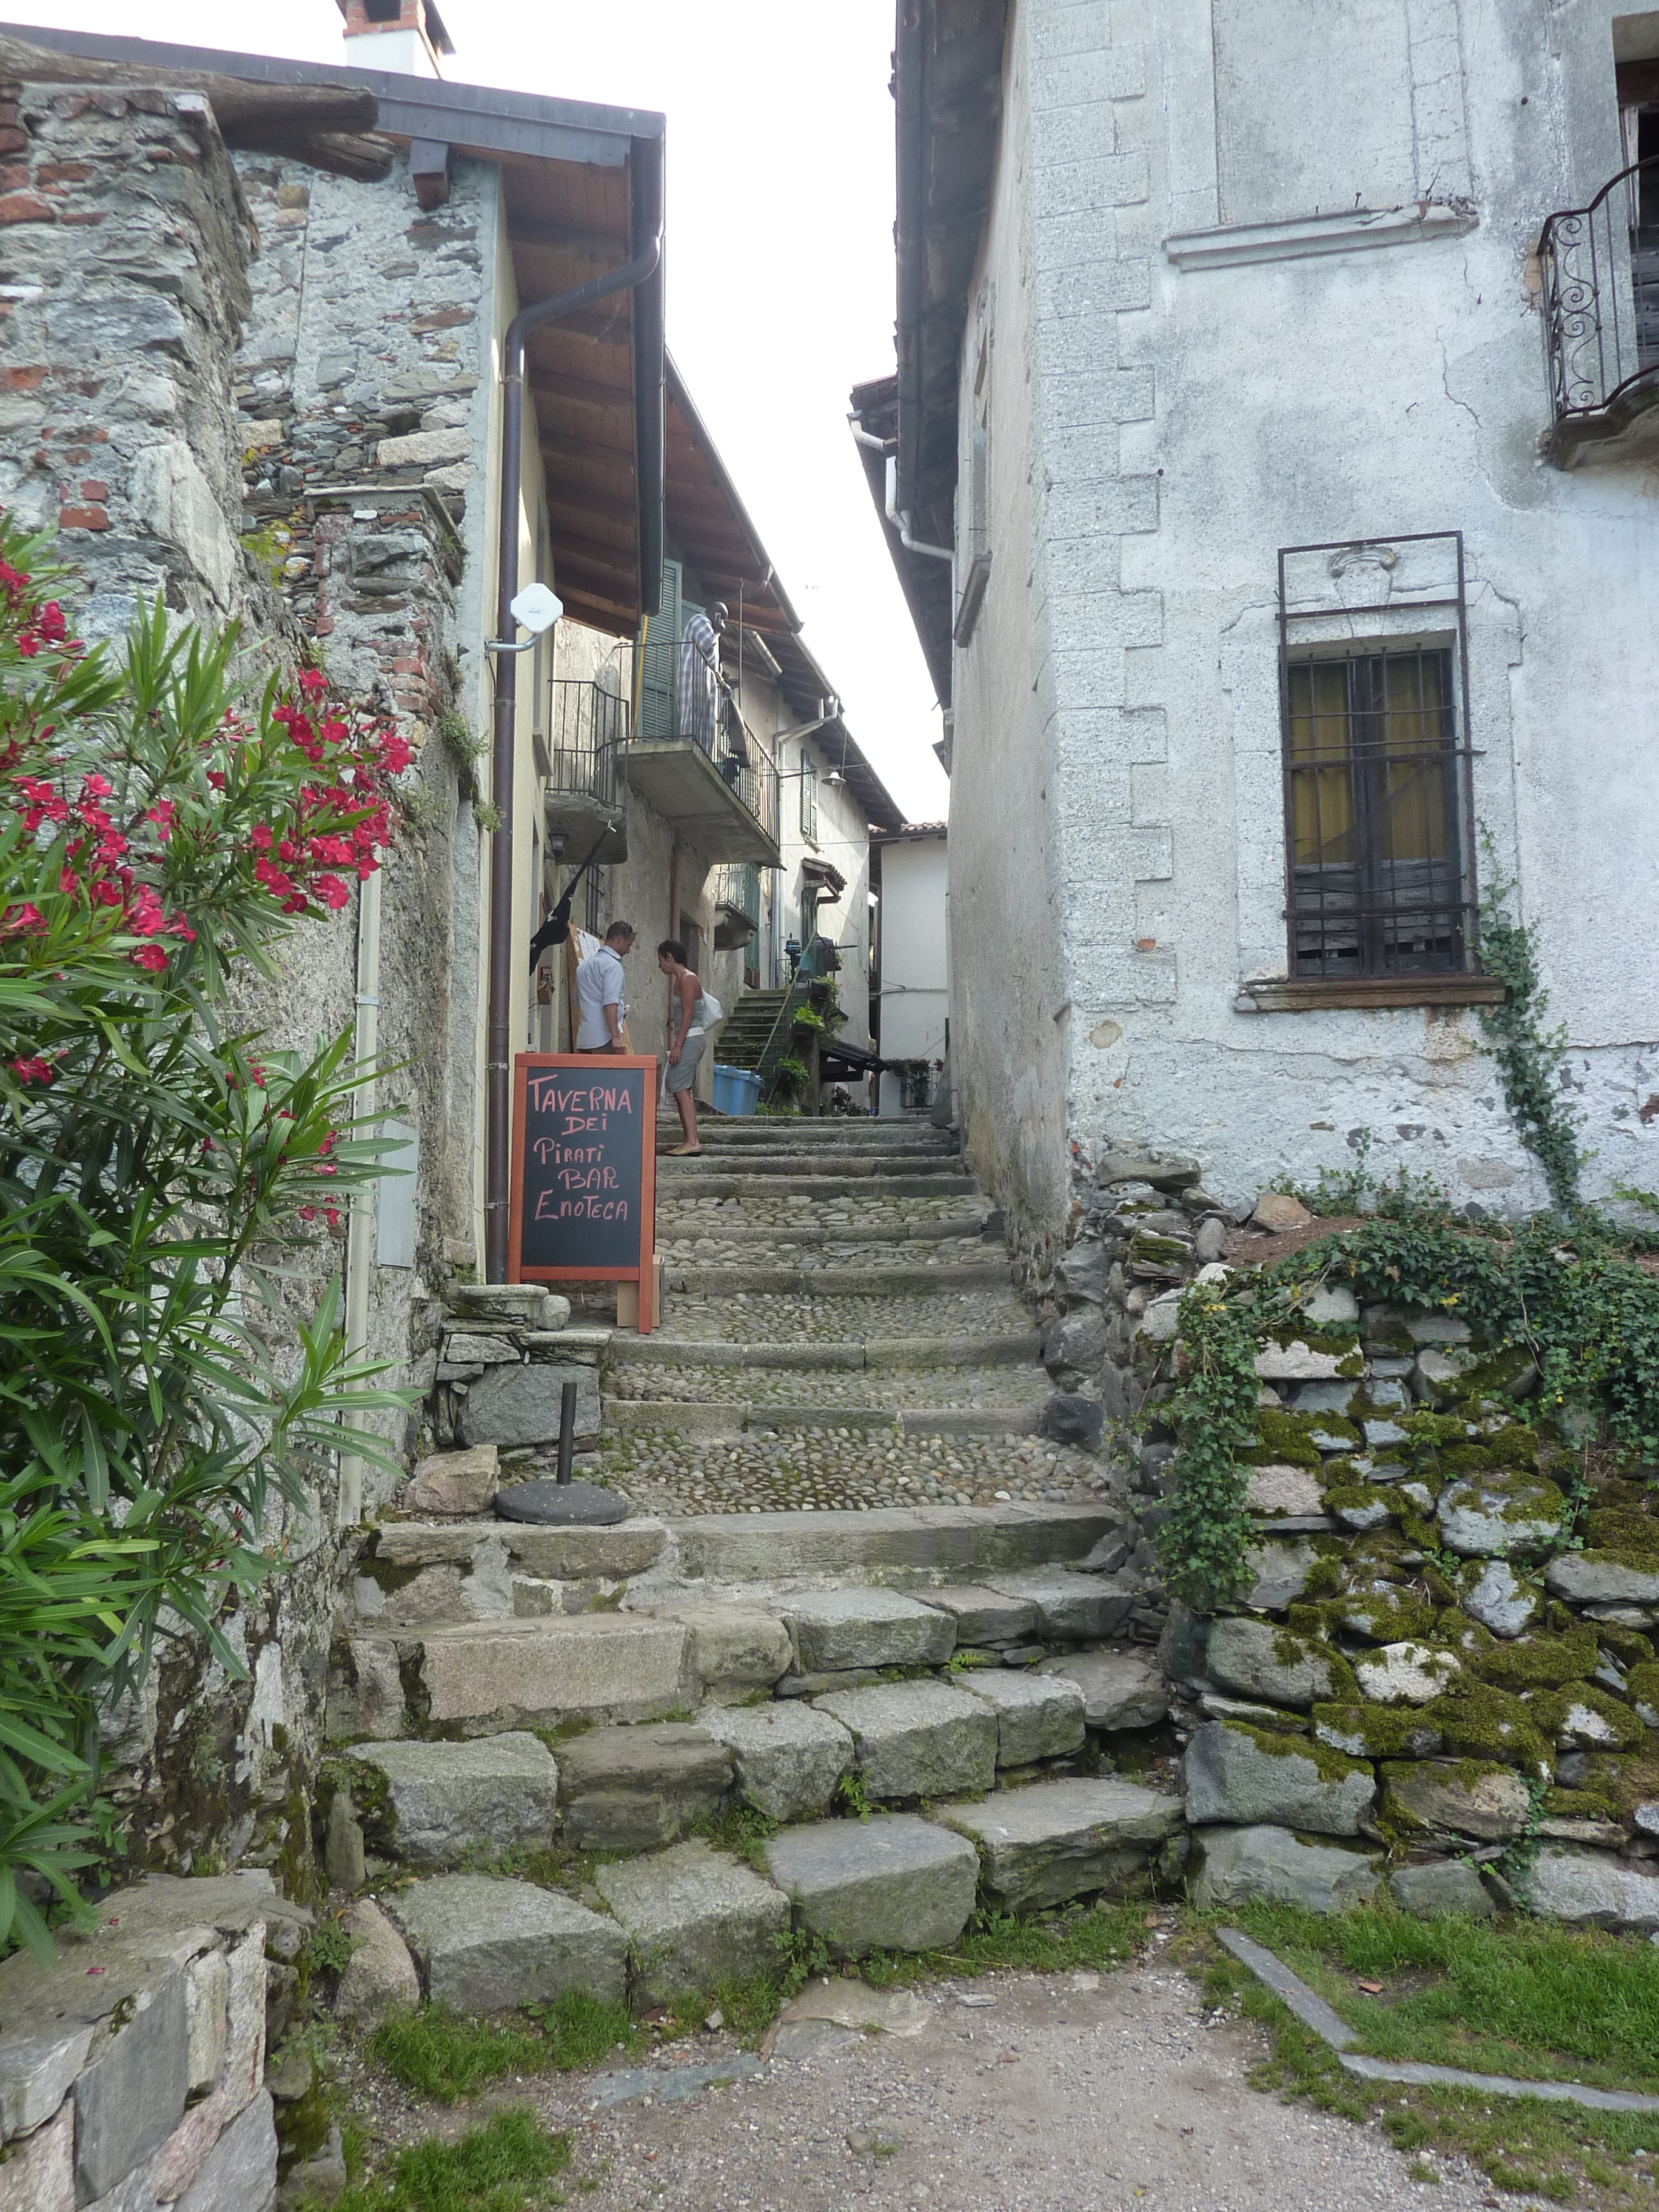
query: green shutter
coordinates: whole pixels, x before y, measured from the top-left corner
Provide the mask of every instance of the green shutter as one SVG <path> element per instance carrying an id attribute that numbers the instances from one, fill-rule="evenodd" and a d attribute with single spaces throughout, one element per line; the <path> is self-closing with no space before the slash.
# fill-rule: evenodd
<path id="1" fill-rule="evenodd" d="M 682 626 L 680 562 L 666 559 L 663 571 L 662 607 L 659 614 L 648 619 L 643 657 L 636 736 L 642 740 L 672 738 L 676 730 L 678 647 Z"/>

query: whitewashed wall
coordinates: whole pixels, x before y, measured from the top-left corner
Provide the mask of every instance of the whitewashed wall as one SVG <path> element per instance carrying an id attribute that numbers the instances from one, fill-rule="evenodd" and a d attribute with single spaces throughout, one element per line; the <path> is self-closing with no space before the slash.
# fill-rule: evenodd
<path id="1" fill-rule="evenodd" d="M 1653 641 L 1659 536 L 1652 471 L 1626 463 L 1562 472 L 1538 453 L 1548 415 L 1531 246 L 1551 210 L 1586 201 L 1620 166 L 1609 4 L 1281 0 L 1267 14 L 1238 0 L 1015 0 L 994 203 L 961 369 L 963 459 L 989 320 L 993 578 L 976 631 L 957 660 L 951 854 L 962 1083 L 971 1146 L 1039 1268 L 1065 1218 L 1065 1139 L 1155 1141 L 1195 1152 L 1227 1195 L 1346 1160 L 1350 1133 L 1369 1127 L 1378 1166 L 1430 1172 L 1462 1200 L 1515 1209 L 1542 1199 L 1541 1177 L 1516 1142 L 1473 1010 L 1239 1012 L 1241 983 L 1285 970 L 1274 593 L 1280 546 L 1461 529 L 1467 552 L 1475 813 L 1539 942 L 1593 1158 L 1586 1188 L 1659 1180 L 1659 1134 L 1638 1113 L 1659 1085 L 1659 970 L 1643 917 L 1659 850 L 1659 714 Z M 1309 254 L 1296 221 L 1360 204 L 1407 209 L 1400 243 Z"/>
<path id="2" fill-rule="evenodd" d="M 883 1059 L 925 1059 L 931 1061 L 945 1058 L 950 1011 L 950 984 L 946 839 L 943 833 L 925 838 L 902 838 L 882 843 L 880 935 L 881 1048 Z M 884 1116 L 900 1113 L 901 1088 L 896 1076 L 884 1072 L 880 1078 L 879 1111 Z"/>

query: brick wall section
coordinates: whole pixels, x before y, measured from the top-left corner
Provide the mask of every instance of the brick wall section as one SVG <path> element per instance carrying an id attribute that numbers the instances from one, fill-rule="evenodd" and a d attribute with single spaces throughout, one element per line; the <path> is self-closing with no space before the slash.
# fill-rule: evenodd
<path id="1" fill-rule="evenodd" d="M 87 572 L 90 594 L 80 625 L 94 636 L 123 629 L 135 597 L 159 590 L 179 613 L 220 618 L 241 608 L 246 592 L 236 534 L 240 502 L 232 375 L 252 237 L 245 202 L 207 103 L 198 96 L 144 88 L 118 92 L 0 85 L 0 501 L 33 526 L 58 526 L 63 552 Z"/>

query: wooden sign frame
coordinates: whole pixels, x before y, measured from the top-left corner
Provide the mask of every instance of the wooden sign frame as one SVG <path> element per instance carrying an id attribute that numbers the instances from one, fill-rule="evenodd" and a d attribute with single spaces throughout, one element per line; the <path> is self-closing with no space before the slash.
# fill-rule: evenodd
<path id="1" fill-rule="evenodd" d="M 514 1078 L 507 1280 L 550 1282 L 610 1280 L 637 1283 L 639 1289 L 639 1334 L 648 1334 L 653 1323 L 656 1122 L 659 1073 L 656 1055 L 600 1053 L 559 1054 L 522 1052 L 515 1056 Z M 638 1259 L 636 1264 L 622 1267 L 524 1267 L 520 1266 L 528 1079 L 532 1070 L 567 1069 L 591 1081 L 621 1070 L 642 1070 Z"/>

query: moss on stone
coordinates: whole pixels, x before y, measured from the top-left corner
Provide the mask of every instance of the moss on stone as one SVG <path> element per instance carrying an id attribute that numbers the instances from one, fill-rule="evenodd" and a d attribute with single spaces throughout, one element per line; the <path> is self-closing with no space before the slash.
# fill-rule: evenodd
<path id="1" fill-rule="evenodd" d="M 1330 1557 L 1317 1558 L 1310 1569 L 1304 1585 L 1304 1596 L 1311 1601 L 1336 1596 L 1344 1588 L 1343 1569 L 1340 1560 Z"/>
<path id="2" fill-rule="evenodd" d="M 1592 1509 L 1586 1516 L 1583 1532 L 1586 1547 L 1659 1559 L 1659 1521 L 1646 1514 Z"/>
<path id="3" fill-rule="evenodd" d="M 1320 1469 L 1322 1457 L 1310 1437 L 1310 1417 L 1298 1416 L 1282 1410 L 1264 1408 L 1256 1415 L 1260 1443 L 1238 1455 L 1247 1464 L 1289 1464 Z"/>
<path id="4" fill-rule="evenodd" d="M 1547 1790 L 1542 1802 L 1542 1812 L 1547 1818 L 1616 1820 L 1621 1818 L 1612 1791 L 1597 1789 L 1557 1787 Z"/>
<path id="5" fill-rule="evenodd" d="M 1564 1687 L 1538 1692 L 1527 1701 L 1539 1727 L 1555 1738 L 1570 1732 L 1570 1717 L 1575 1706 L 1592 1712 L 1607 1729 L 1618 1749 L 1631 1749 L 1644 1741 L 1645 1729 L 1632 1708 L 1599 1686 L 1587 1682 L 1574 1682 Z"/>
<path id="6" fill-rule="evenodd" d="M 1445 1749 L 1455 1757 L 1486 1759 L 1506 1764 L 1548 1781 L 1553 1771 L 1553 1748 L 1540 1731 L 1538 1715 L 1520 1699 L 1465 1674 L 1455 1685 L 1418 1711 L 1442 1733 Z"/>
<path id="7" fill-rule="evenodd" d="M 1322 1727 L 1364 1747 L 1361 1755 L 1371 1759 L 1421 1755 L 1425 1723 L 1417 1710 L 1408 1707 L 1384 1706 L 1362 1703 L 1326 1703 L 1313 1705 L 1310 1717 L 1316 1730 Z"/>
<path id="8" fill-rule="evenodd" d="M 1650 1735 L 1638 1750 L 1628 1755 L 1601 1753 L 1591 1755 L 1582 1786 L 1607 1798 L 1612 1817 L 1628 1823 L 1638 1806 L 1659 1802 L 1659 1747 Z"/>
<path id="9" fill-rule="evenodd" d="M 1345 1514 L 1358 1516 L 1374 1508 L 1381 1508 L 1390 1520 L 1398 1520 L 1403 1501 L 1388 1486 L 1362 1482 L 1336 1484 L 1325 1492 L 1325 1502 L 1328 1510 L 1340 1517 Z"/>
<path id="10" fill-rule="evenodd" d="M 1626 1668 L 1638 1668 L 1650 1663 L 1656 1658 L 1653 1640 L 1641 1632 L 1613 1623 L 1595 1622 L 1595 1631 L 1598 1643 Z"/>
<path id="11" fill-rule="evenodd" d="M 1515 1691 L 1554 1687 L 1589 1680 L 1599 1662 L 1598 1641 L 1593 1629 L 1584 1626 L 1563 1635 L 1532 1635 L 1510 1642 L 1498 1642 L 1471 1662 L 1480 1678 L 1501 1688 Z"/>
<path id="12" fill-rule="evenodd" d="M 1263 1754 L 1275 1758 L 1299 1757 L 1315 1765 L 1321 1782 L 1339 1785 L 1354 1774 L 1370 1776 L 1372 1770 L 1367 1761 L 1349 1757 L 1308 1736 L 1279 1735 L 1231 1718 L 1223 1724 L 1231 1731 L 1248 1737 Z"/>
<path id="13" fill-rule="evenodd" d="M 1427 1641 L 1433 1626 L 1433 1610 L 1426 1599 L 1392 1587 L 1386 1591 L 1356 1592 L 1333 1601 L 1325 1607 L 1326 1617 L 1334 1626 L 1379 1644 L 1407 1640 Z"/>
<path id="14" fill-rule="evenodd" d="M 1650 1662 L 1632 1666 L 1626 1679 L 1625 1693 L 1633 1707 L 1639 1705 L 1659 1715 L 1659 1662 Z"/>

